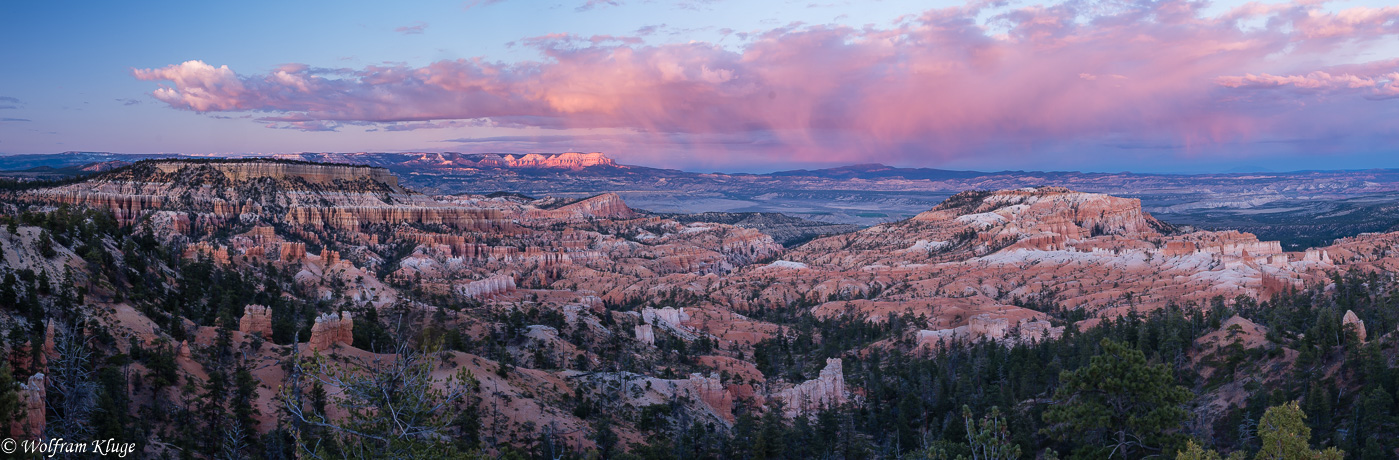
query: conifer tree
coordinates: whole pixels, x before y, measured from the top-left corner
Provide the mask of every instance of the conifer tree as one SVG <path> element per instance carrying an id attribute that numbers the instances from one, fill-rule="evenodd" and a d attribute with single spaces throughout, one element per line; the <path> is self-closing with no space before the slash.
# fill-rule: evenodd
<path id="1" fill-rule="evenodd" d="M 1309 445 L 1311 430 L 1305 423 L 1306 416 L 1300 408 L 1297 402 L 1293 401 L 1281 405 L 1268 408 L 1258 425 L 1258 433 L 1261 443 L 1261 448 L 1254 460 L 1340 460 L 1344 458 L 1344 453 L 1334 447 L 1321 451 L 1312 450 Z"/>
<path id="2" fill-rule="evenodd" d="M 1074 371 L 1060 373 L 1061 385 L 1054 394 L 1053 404 L 1043 415 L 1049 433 L 1060 440 L 1084 443 L 1077 454 L 1107 458 L 1133 458 L 1147 452 L 1160 452 L 1174 441 L 1173 433 L 1189 415 L 1181 406 L 1191 399 L 1192 395 L 1186 388 L 1174 384 L 1171 370 L 1164 364 L 1150 365 L 1141 351 L 1108 339 L 1100 341 L 1101 353 L 1091 358 L 1089 365 Z"/>
<path id="3" fill-rule="evenodd" d="M 1010 441 L 1010 435 L 1009 426 L 997 407 L 992 407 L 989 413 L 984 416 L 979 425 L 973 417 L 970 408 L 964 404 L 962 412 L 966 427 L 968 443 L 971 447 L 972 455 L 971 460 L 1006 460 L 1017 459 L 1021 457 L 1021 447 Z"/>
<path id="4" fill-rule="evenodd" d="M 11 369 L 7 360 L 0 360 L 0 426 L 7 430 L 10 425 L 10 422 L 16 418 L 20 412 L 20 408 L 17 389 L 18 384 L 13 377 Z"/>

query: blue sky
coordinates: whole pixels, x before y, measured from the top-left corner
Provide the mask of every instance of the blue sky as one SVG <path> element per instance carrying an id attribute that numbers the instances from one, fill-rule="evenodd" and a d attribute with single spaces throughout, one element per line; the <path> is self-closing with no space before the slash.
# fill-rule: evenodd
<path id="1" fill-rule="evenodd" d="M 708 170 L 754 171 L 868 162 L 965 169 L 1058 169 L 1171 172 L 1399 167 L 1393 112 L 1399 99 L 1389 99 L 1399 28 L 1383 1 L 1337 2 L 1317 6 L 1272 2 L 1292 10 L 1255 13 L 1226 28 L 1165 16 L 1179 6 L 1164 2 L 1006 3 L 974 8 L 962 2 L 520 1 L 490 2 L 233 2 L 0 2 L 0 63 L 0 154 L 80 151 L 215 153 L 326 151 L 532 151 L 599 150 L 630 163 Z M 1158 42 L 1146 52 L 1077 44 L 1134 29 L 1149 30 L 1136 39 Z M 1213 64 L 1206 49 L 1225 39 L 1248 50 L 1226 50 L 1238 64 Z M 1189 11 L 1193 18 L 1214 20 L 1244 3 L 1218 2 Z M 1287 23 L 1307 11 L 1338 18 L 1326 24 Z M 1203 56 L 1183 67 L 1167 61 L 1193 45 Z M 274 76 L 284 70 L 318 86 L 292 88 Z M 175 67 L 190 61 L 231 71 L 215 79 L 194 66 Z M 462 87 L 442 80 L 482 72 L 485 78 Z M 1066 64 L 1050 66 L 1031 57 L 1060 51 Z M 1069 76 L 1054 82 L 1023 78 L 1040 71 Z M 214 107 L 192 102 L 200 91 L 213 92 Z M 977 26 L 973 31 L 946 32 L 958 20 Z M 1162 62 L 1132 58 L 1162 48 Z M 231 83 L 246 84 L 246 92 L 217 93 Z M 1192 70 L 1165 80 L 1159 74 L 1175 67 Z M 1046 19 L 1059 22 L 1055 30 L 1034 29 Z M 1087 109 L 1056 95 L 1084 98 Z M 134 71 L 168 69 L 139 79 Z M 152 95 L 162 87 L 171 91 L 163 100 Z M 1214 41 L 1185 42 L 1210 33 Z"/>

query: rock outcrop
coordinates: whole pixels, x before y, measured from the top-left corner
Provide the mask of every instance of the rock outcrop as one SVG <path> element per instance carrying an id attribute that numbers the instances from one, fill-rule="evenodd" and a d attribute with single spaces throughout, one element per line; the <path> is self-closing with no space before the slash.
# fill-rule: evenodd
<path id="1" fill-rule="evenodd" d="M 256 334 L 265 339 L 271 339 L 272 327 L 271 310 L 269 307 L 260 305 L 246 305 L 244 314 L 241 318 L 239 324 L 239 331 L 245 334 Z"/>
<path id="2" fill-rule="evenodd" d="M 308 225 L 314 228 L 331 228 L 345 230 L 359 230 L 363 225 L 404 223 L 439 224 L 465 230 L 487 230 L 503 221 L 504 217 L 500 210 L 463 208 L 459 207 L 395 205 L 396 206 L 338 206 L 326 208 L 320 207 L 299 207 L 288 209 L 284 222 L 294 225 Z"/>
<path id="3" fill-rule="evenodd" d="M 46 426 L 46 381 L 43 373 L 36 373 L 23 382 L 18 384 L 17 392 L 20 414 L 11 424 L 10 429 L 11 437 L 27 439 L 37 439 L 44 434 Z"/>
<path id="4" fill-rule="evenodd" d="M 843 374 L 843 367 L 841 358 L 831 358 L 826 360 L 826 365 L 817 378 L 799 384 L 792 388 L 786 389 L 774 396 L 783 402 L 786 414 L 790 418 L 812 415 L 824 408 L 840 406 L 848 401 Z"/>
<path id="5" fill-rule="evenodd" d="M 681 327 L 683 322 L 690 320 L 690 316 L 685 312 L 683 307 L 678 309 L 670 307 L 665 307 L 660 309 L 650 308 L 646 308 L 642 310 L 642 315 L 643 321 L 647 324 L 662 324 L 671 327 Z"/>
<path id="6" fill-rule="evenodd" d="M 627 206 L 623 200 L 615 193 L 608 192 L 551 209 L 535 209 L 525 212 L 525 218 L 532 220 L 567 221 L 580 221 L 592 219 L 627 219 L 636 217 L 637 213 Z"/>
<path id="7" fill-rule="evenodd" d="M 636 340 L 647 344 L 654 345 L 655 341 L 654 330 L 652 324 L 640 324 L 635 326 L 634 327 L 634 333 Z"/>
<path id="8" fill-rule="evenodd" d="M 715 414 L 724 419 L 730 421 L 734 419 L 732 411 L 734 401 L 731 393 L 727 391 L 724 385 L 716 374 L 707 376 L 693 372 L 689 377 L 688 382 L 695 392 L 695 396 L 706 406 L 713 410 Z"/>
<path id="9" fill-rule="evenodd" d="M 319 351 L 329 350 L 338 344 L 353 345 L 353 320 L 349 312 L 323 314 L 317 317 L 312 327 L 309 346 L 312 350 Z"/>
<path id="10" fill-rule="evenodd" d="M 279 246 L 279 251 L 278 255 L 280 260 L 284 262 L 300 262 L 304 260 L 306 256 L 306 248 L 305 243 L 297 242 L 282 242 Z"/>
<path id="11" fill-rule="evenodd" d="M 230 261 L 228 248 L 221 245 L 217 246 L 211 244 L 207 242 L 197 242 L 186 247 L 182 255 L 182 258 L 192 260 L 202 258 L 207 258 L 216 264 L 221 265 L 228 265 Z"/>
<path id="12" fill-rule="evenodd" d="M 505 275 L 497 275 L 483 280 L 467 283 L 458 287 L 458 292 L 462 295 L 469 298 L 486 298 L 498 294 L 511 291 L 516 288 L 516 283 L 513 276 Z"/>
<path id="13" fill-rule="evenodd" d="M 973 228 L 986 229 L 997 227 L 1019 233 L 1048 233 L 1077 238 L 1107 234 L 1133 236 L 1157 234 L 1161 230 L 1169 227 L 1146 214 L 1141 208 L 1140 200 L 1100 194 L 1077 192 L 1060 187 L 1041 187 L 1032 189 L 1010 190 L 994 192 L 966 192 L 950 198 L 932 210 L 914 217 L 915 221 L 944 221 L 950 219 Z"/>
<path id="14" fill-rule="evenodd" d="M 1362 342 L 1366 341 L 1367 337 L 1364 323 L 1357 316 L 1353 311 L 1347 310 L 1342 319 L 1342 328 L 1354 330 L 1359 340 Z"/>
<path id="15" fill-rule="evenodd" d="M 1047 340 L 1061 337 L 1065 328 L 1053 326 L 1050 322 L 1034 317 L 1021 317 L 1009 316 L 1004 314 L 982 313 L 971 316 L 965 325 L 937 330 L 919 330 L 916 339 L 920 347 L 936 348 L 954 342 L 973 342 L 984 339 L 1009 344 Z M 1019 313 L 1027 312 L 1022 309 L 1014 308 Z"/>

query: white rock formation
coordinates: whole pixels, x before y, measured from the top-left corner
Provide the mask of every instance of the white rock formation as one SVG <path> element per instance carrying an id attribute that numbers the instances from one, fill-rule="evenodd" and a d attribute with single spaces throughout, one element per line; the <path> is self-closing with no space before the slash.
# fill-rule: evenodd
<path id="1" fill-rule="evenodd" d="M 789 418 L 812 415 L 823 408 L 838 406 L 848 401 L 846 393 L 842 362 L 840 358 L 827 359 L 827 364 L 816 379 L 804 382 L 794 387 L 782 391 L 774 396 L 784 402 L 785 412 Z"/>
<path id="2" fill-rule="evenodd" d="M 484 298 L 492 296 L 496 294 L 511 291 L 516 289 L 516 282 L 513 276 L 505 275 L 497 275 L 486 279 L 468 283 L 457 287 L 459 293 L 470 298 Z"/>
<path id="3" fill-rule="evenodd" d="M 639 324 L 634 327 L 635 336 L 638 341 L 654 345 L 655 339 L 653 327 L 649 324 Z"/>

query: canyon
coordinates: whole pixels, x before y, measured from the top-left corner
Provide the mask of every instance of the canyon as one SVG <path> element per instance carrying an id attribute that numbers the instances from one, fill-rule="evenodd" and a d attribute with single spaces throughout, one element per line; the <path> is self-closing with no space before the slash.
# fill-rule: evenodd
<path id="1" fill-rule="evenodd" d="M 7 268 L 70 274 L 75 284 L 92 285 L 85 301 L 113 353 L 173 349 L 179 384 L 158 389 L 131 387 L 126 397 L 138 402 L 173 401 L 179 385 L 204 385 L 218 362 L 209 351 L 229 342 L 257 378 L 257 428 L 265 433 L 277 428 L 278 392 L 292 380 L 280 362 L 318 354 L 347 362 L 380 362 L 394 357 L 384 343 L 404 329 L 431 347 L 433 378 L 470 373 L 483 409 L 482 428 L 495 443 L 529 442 L 547 434 L 579 448 L 595 446 L 579 406 L 616 413 L 620 438 L 640 442 L 648 433 L 633 420 L 661 406 L 721 429 L 732 429 L 743 414 L 763 414 L 778 407 L 784 419 L 814 417 L 826 410 L 861 403 L 865 391 L 845 376 L 853 364 L 870 354 L 905 346 L 932 355 L 953 344 L 986 343 L 1007 346 L 1050 340 L 1120 318 L 1170 307 L 1200 310 L 1221 299 L 1268 299 L 1281 293 L 1333 283 L 1332 274 L 1353 270 L 1374 273 L 1399 271 L 1399 233 L 1362 234 L 1294 252 L 1248 233 L 1177 226 L 1155 217 L 1138 199 L 1047 185 L 959 192 L 904 219 L 784 239 L 719 216 L 701 218 L 637 211 L 621 193 L 537 198 L 519 194 L 425 194 L 403 185 L 389 169 L 288 160 L 198 160 L 156 159 L 98 173 L 79 182 L 5 192 L 7 210 L 99 209 L 137 234 L 172 250 L 181 265 L 269 280 L 254 288 L 277 303 L 239 304 L 200 317 L 155 319 L 147 306 L 102 286 L 117 276 L 96 270 L 72 250 L 46 258 L 30 254 L 40 231 L 30 224 L 0 238 Z M 891 338 L 770 373 L 771 363 L 756 364 L 760 349 L 796 336 L 796 325 L 778 320 L 780 311 L 801 311 L 821 321 L 848 321 L 894 328 Z M 444 168 L 621 168 L 599 154 L 445 156 L 412 159 Z M 119 261 L 129 249 L 113 242 L 84 252 L 108 251 Z M 1365 324 L 1349 313 L 1343 323 L 1365 341 Z M 32 414 L 44 393 L 30 389 L 23 401 Z M 33 417 L 11 431 L 44 429 Z M 35 372 L 27 386 L 42 388 L 43 374 Z M 1370 330 L 1371 340 L 1392 331 Z M 770 217 L 768 224 L 798 225 Z"/>

